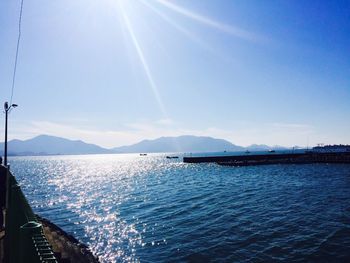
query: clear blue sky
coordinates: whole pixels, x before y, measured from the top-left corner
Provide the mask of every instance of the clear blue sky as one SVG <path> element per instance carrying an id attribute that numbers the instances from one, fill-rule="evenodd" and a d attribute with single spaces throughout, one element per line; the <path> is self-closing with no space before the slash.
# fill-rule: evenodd
<path id="1" fill-rule="evenodd" d="M 322 143 L 350 143 L 350 1 L 313 1 L 191 0 L 24 0 L 21 40 L 16 83 L 13 102 L 20 105 L 10 115 L 10 138 L 26 139 L 43 133 L 74 139 L 78 139 L 108 147 L 135 143 L 142 139 L 188 134 L 212 136 L 227 139 L 238 145 L 248 145 L 253 143 L 276 144 L 288 146 Z M 0 103 L 10 99 L 13 66 L 17 37 L 20 0 L 2 0 L 0 4 Z"/>

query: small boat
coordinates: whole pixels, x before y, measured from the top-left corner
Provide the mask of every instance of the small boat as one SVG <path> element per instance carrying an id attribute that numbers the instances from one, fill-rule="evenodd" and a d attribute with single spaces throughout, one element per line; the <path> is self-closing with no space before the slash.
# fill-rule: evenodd
<path id="1" fill-rule="evenodd" d="M 275 150 L 271 150 L 267 151 L 270 153 L 275 153 Z"/>
<path id="2" fill-rule="evenodd" d="M 250 154 L 250 151 L 246 150 L 245 152 L 246 154 Z"/>
<path id="3" fill-rule="evenodd" d="M 145 153 L 140 153 L 140 156 L 147 156 L 147 154 Z"/>
<path id="4" fill-rule="evenodd" d="M 167 159 L 176 159 L 180 157 L 177 156 L 166 156 Z"/>

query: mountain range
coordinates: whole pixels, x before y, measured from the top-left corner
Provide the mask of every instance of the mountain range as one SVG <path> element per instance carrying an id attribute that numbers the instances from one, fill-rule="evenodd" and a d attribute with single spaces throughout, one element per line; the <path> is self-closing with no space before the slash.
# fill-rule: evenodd
<path id="1" fill-rule="evenodd" d="M 8 142 L 8 155 L 48 155 L 67 154 L 71 155 L 78 154 L 96 154 L 111 153 L 111 151 L 109 150 L 93 144 L 89 144 L 79 140 L 71 140 L 59 137 L 52 136 L 46 135 L 39 135 L 39 136 L 26 140 L 19 140 L 15 139 Z M 1 152 L 3 152 L 4 147 L 2 142 L 0 145 Z"/>
<path id="2" fill-rule="evenodd" d="M 255 144 L 248 147 L 237 146 L 226 140 L 209 137 L 187 135 L 175 137 L 162 137 L 152 140 L 144 140 L 138 143 L 132 145 L 117 147 L 110 149 L 103 148 L 97 145 L 86 143 L 80 140 L 71 140 L 59 137 L 44 135 L 39 135 L 39 136 L 26 140 L 21 140 L 15 139 L 8 142 L 8 155 L 64 155 L 87 154 L 137 153 L 177 152 L 220 152 L 225 151 L 230 152 L 247 151 L 261 151 L 275 149 L 288 149 L 280 146 L 271 147 L 266 145 L 257 145 Z M 0 143 L 0 154 L 3 155 L 4 143 Z"/>
<path id="3" fill-rule="evenodd" d="M 127 152 L 131 153 L 144 152 L 212 152 L 225 151 L 243 151 L 244 148 L 233 144 L 225 140 L 221 139 L 217 139 L 210 137 L 203 137 L 187 135 L 186 136 L 172 137 L 163 137 L 153 140 L 144 140 L 138 143 L 128 146 L 124 146 L 111 149 L 116 152 Z"/>

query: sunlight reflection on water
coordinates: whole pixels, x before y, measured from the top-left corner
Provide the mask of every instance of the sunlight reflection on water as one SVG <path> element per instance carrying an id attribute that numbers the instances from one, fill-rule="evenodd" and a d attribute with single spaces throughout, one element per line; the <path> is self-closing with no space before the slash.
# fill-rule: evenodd
<path id="1" fill-rule="evenodd" d="M 130 155 L 56 156 L 44 157 L 16 157 L 11 160 L 13 172 L 20 182 L 36 213 L 47 218 L 88 245 L 95 254 L 99 256 L 102 262 L 173 261 L 186 261 L 208 259 L 215 261 L 232 261 L 236 262 L 274 260 L 311 260 L 326 256 L 331 247 L 327 242 L 331 237 L 339 257 L 347 258 L 350 254 L 341 248 L 349 240 L 340 238 L 341 233 L 348 233 L 350 226 L 350 208 L 348 201 L 350 194 L 350 167 L 345 165 L 279 165 L 235 168 L 223 167 L 213 164 L 192 165 L 183 163 L 179 160 L 167 160 L 164 155 L 149 155 L 145 157 Z"/>

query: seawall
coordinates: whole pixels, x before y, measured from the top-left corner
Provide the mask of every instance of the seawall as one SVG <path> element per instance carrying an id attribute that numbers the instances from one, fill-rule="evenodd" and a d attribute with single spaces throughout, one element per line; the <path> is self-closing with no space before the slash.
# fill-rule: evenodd
<path id="1" fill-rule="evenodd" d="M 79 241 L 49 221 L 34 214 L 32 209 L 14 176 L 7 170 L 6 194 L 5 225 L 5 229 L 0 231 L 0 263 L 4 262 L 13 263 L 24 263 L 28 262 L 35 263 L 42 263 L 46 262 L 57 263 L 99 263 L 98 258 L 93 255 L 86 245 L 81 244 Z"/>
<path id="2" fill-rule="evenodd" d="M 59 263 L 60 262 L 83 263 L 99 263 L 98 257 L 94 256 L 88 247 L 80 242 L 74 237 L 70 235 L 63 230 L 59 227 L 48 220 L 37 216 L 43 227 L 43 231 L 47 239 L 51 245 L 54 252 Z"/>

